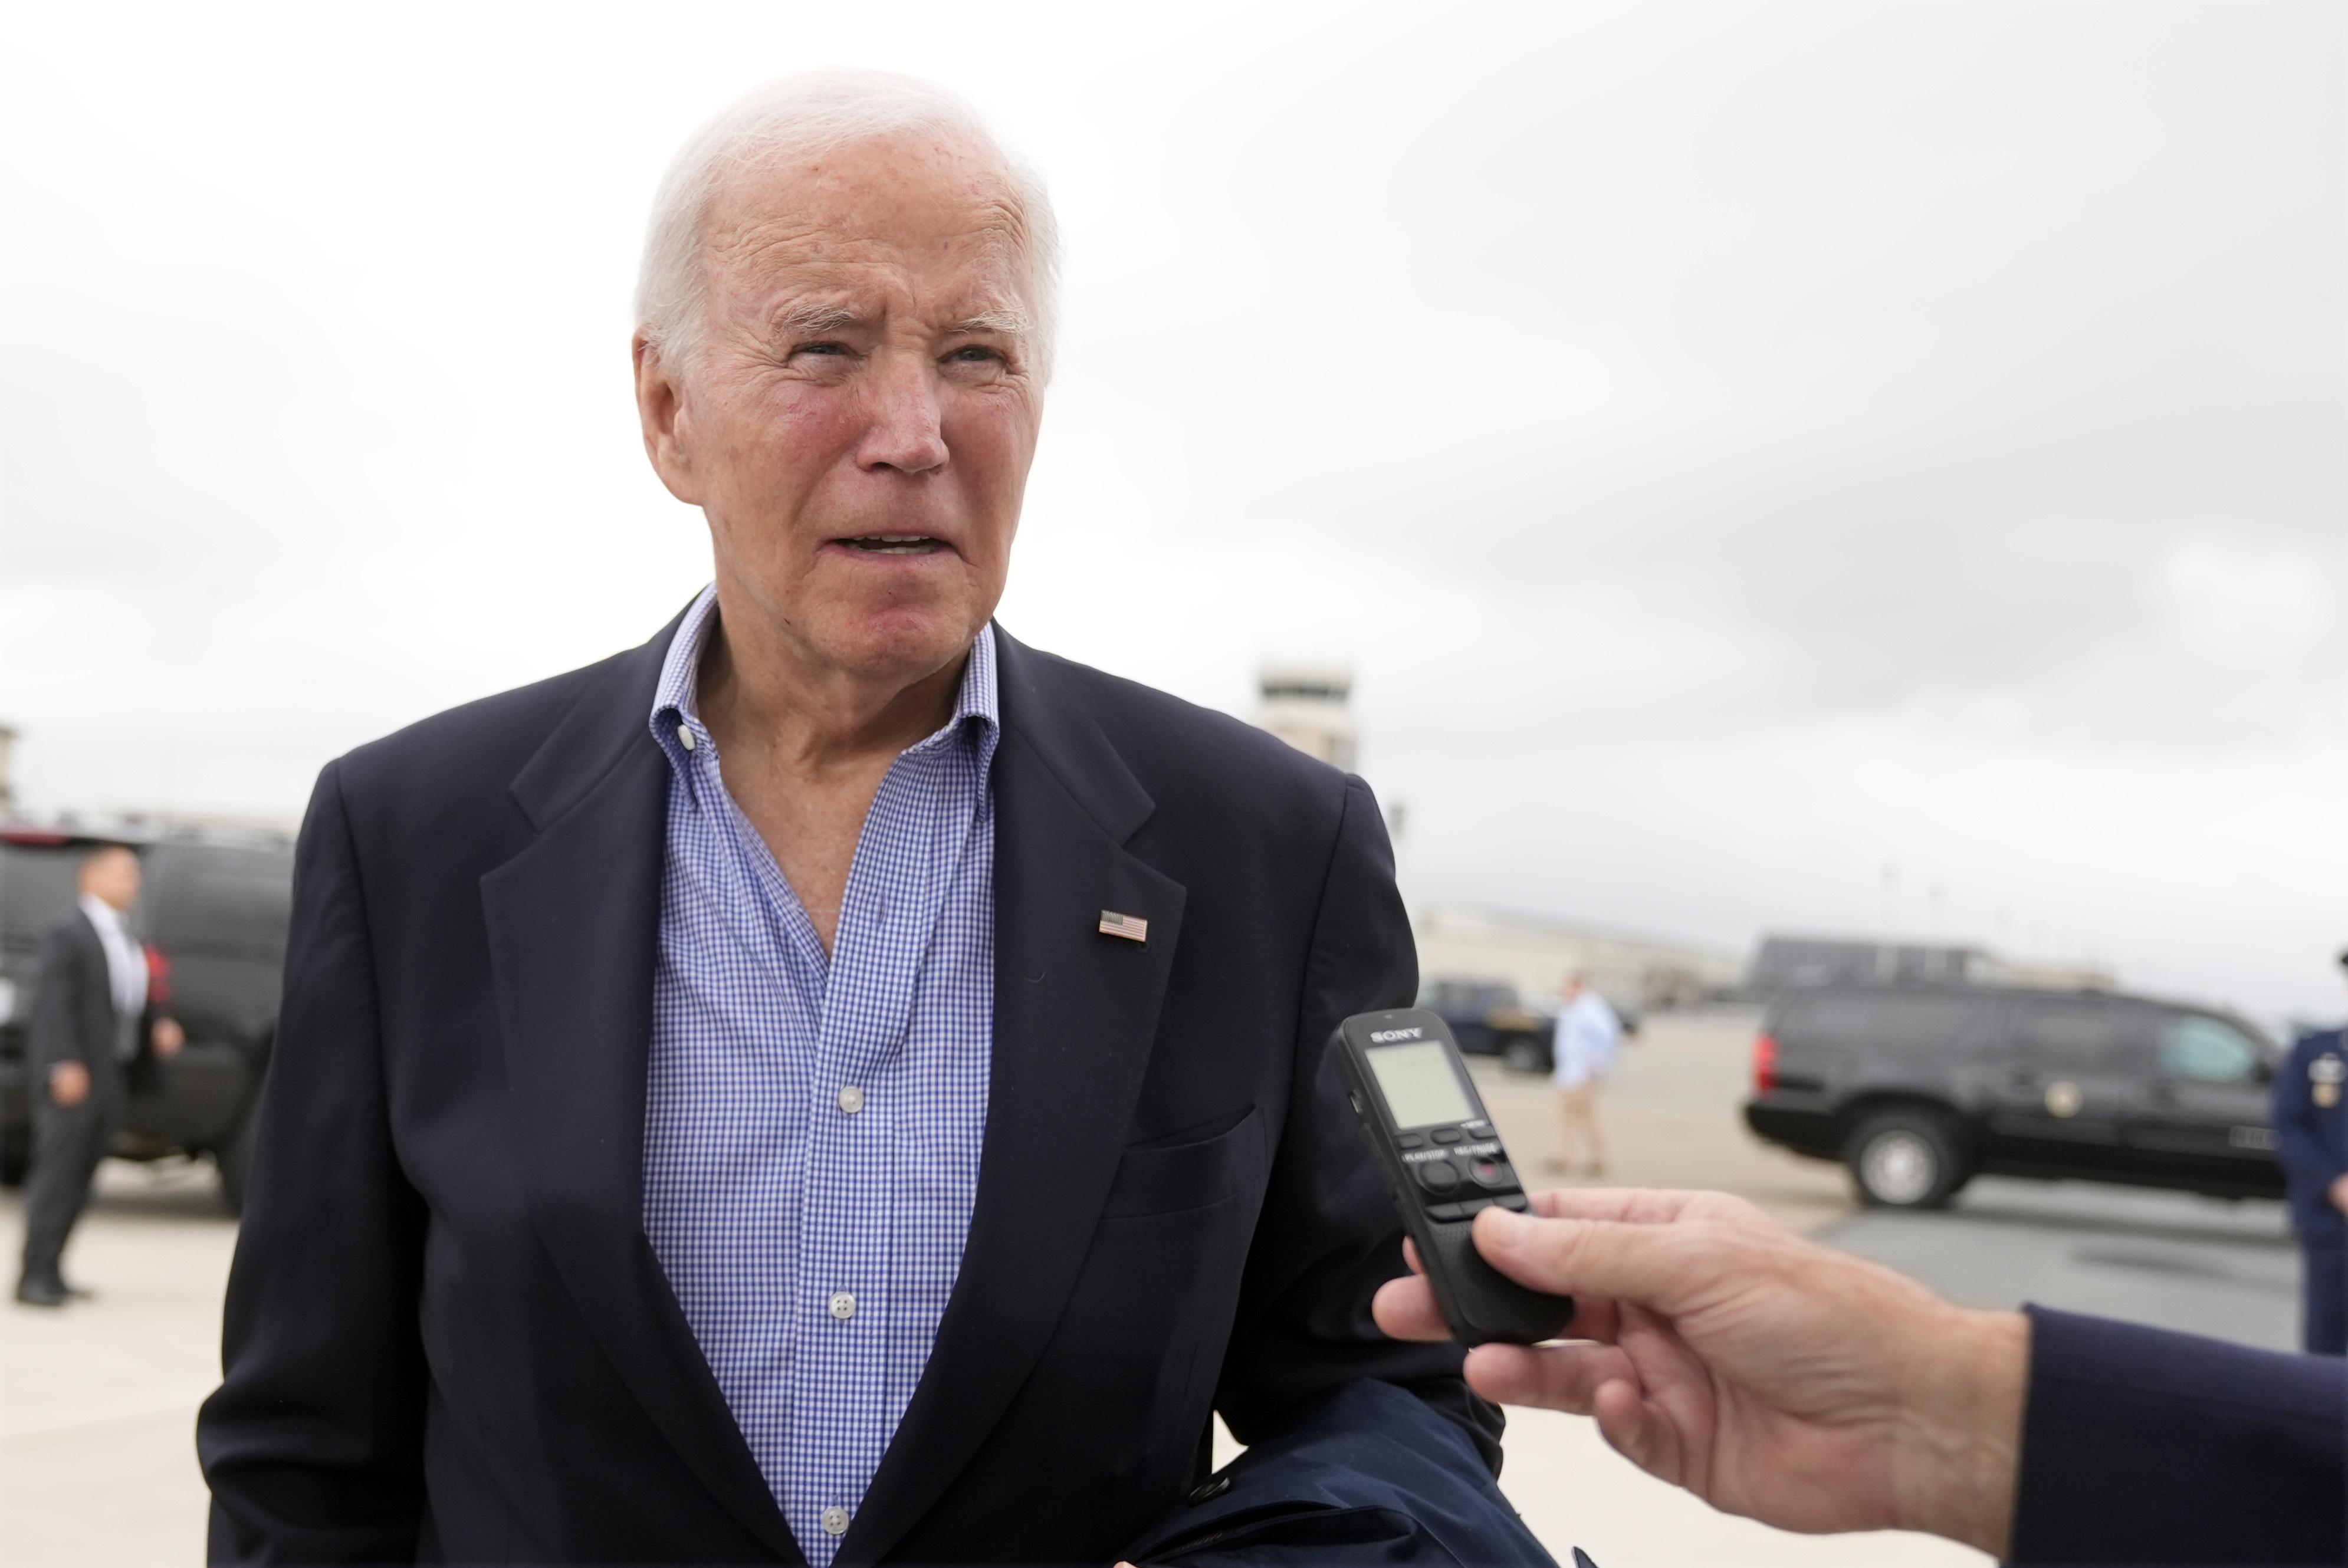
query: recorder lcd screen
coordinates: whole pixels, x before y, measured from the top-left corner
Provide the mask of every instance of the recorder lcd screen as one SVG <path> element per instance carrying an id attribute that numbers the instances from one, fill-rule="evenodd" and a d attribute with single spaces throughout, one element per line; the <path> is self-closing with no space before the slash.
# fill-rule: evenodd
<path id="1" fill-rule="evenodd" d="M 1398 1127 L 1462 1122 L 1475 1116 L 1442 1044 L 1430 1042 L 1369 1050 L 1365 1054 Z"/>

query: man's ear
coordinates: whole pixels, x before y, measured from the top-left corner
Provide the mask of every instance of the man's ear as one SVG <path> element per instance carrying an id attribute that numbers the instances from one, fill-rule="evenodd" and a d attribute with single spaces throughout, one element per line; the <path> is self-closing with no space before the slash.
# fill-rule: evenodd
<path id="1" fill-rule="evenodd" d="M 690 505 L 701 505 L 703 498 L 692 459 L 683 381 L 664 364 L 658 349 L 640 332 L 633 338 L 632 354 L 641 425 L 648 458 L 665 486 L 677 499 Z"/>

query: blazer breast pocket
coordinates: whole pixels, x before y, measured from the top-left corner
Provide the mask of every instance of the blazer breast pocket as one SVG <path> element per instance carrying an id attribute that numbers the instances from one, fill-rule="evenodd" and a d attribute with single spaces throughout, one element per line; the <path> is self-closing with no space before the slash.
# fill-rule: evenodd
<path id="1" fill-rule="evenodd" d="M 1129 1148 L 1122 1158 L 1103 1212 L 1103 1218 L 1124 1218 L 1178 1212 L 1212 1205 L 1238 1192 L 1260 1176 L 1264 1162 L 1262 1109 L 1251 1106 L 1235 1123 L 1201 1140 L 1171 1145 Z"/>

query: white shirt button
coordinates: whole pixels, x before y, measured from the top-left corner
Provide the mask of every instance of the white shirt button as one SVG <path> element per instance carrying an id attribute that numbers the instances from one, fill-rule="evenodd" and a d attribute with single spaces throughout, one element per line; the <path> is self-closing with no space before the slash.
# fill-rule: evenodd
<path id="1" fill-rule="evenodd" d="M 834 1294 L 829 1299 L 829 1307 L 831 1315 L 835 1319 L 845 1321 L 853 1317 L 857 1306 L 856 1300 L 852 1294 L 844 1291 Z"/>
<path id="2" fill-rule="evenodd" d="M 696 743 L 695 738 L 689 725 L 680 722 L 675 732 L 680 743 L 686 752 L 691 753 L 695 749 Z"/>
<path id="3" fill-rule="evenodd" d="M 820 1517 L 821 1527 L 829 1534 L 836 1537 L 845 1533 L 850 1525 L 851 1516 L 848 1510 L 835 1505 L 825 1510 Z"/>
<path id="4" fill-rule="evenodd" d="M 842 1088 L 839 1091 L 836 1101 L 839 1110 L 844 1113 L 852 1115 L 860 1112 L 866 1104 L 866 1095 L 859 1086 L 850 1085 Z"/>

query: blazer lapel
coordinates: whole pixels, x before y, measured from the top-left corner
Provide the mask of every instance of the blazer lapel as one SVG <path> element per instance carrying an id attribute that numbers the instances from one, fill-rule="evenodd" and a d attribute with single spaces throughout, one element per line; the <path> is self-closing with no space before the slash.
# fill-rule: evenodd
<path id="1" fill-rule="evenodd" d="M 491 959 L 510 1087 L 530 1147 L 532 1220 L 575 1304 L 644 1410 L 720 1501 L 786 1563 L 804 1562 L 694 1337 L 642 1227 L 642 1163 L 668 768 L 645 723 L 668 634 L 612 663 L 613 678 L 586 692 L 514 783 L 512 792 L 540 833 L 525 851 L 481 879 Z"/>
<path id="2" fill-rule="evenodd" d="M 1073 1287 L 1117 1169 L 1149 1053 L 1179 931 L 1186 890 L 1122 847 L 1156 808 L 1091 721 L 1052 702 L 1047 661 L 997 630 L 1003 735 L 994 762 L 995 934 L 993 1063 L 979 1187 L 959 1276 L 919 1387 L 840 1548 L 839 1563 L 870 1563 L 888 1553 L 968 1463 L 1041 1355 Z M 1099 933 L 1105 909 L 1148 919 L 1146 946 Z"/>

